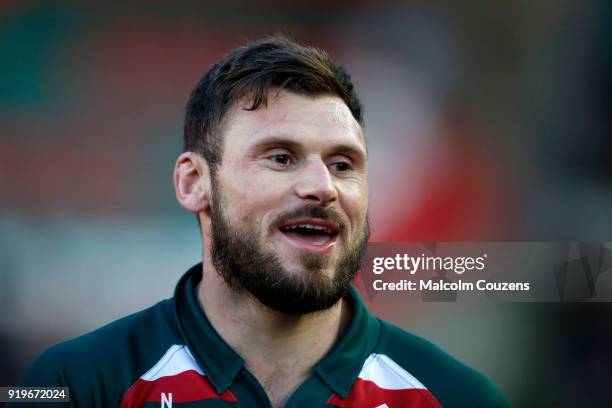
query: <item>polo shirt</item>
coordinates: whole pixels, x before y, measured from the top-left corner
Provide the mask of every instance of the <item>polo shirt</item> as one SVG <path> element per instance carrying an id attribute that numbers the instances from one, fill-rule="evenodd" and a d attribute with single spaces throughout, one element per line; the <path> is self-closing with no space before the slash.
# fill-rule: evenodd
<path id="1" fill-rule="evenodd" d="M 177 284 L 174 296 L 145 310 L 116 321 L 90 333 L 51 347 L 34 362 L 22 380 L 19 386 L 68 386 L 72 407 L 271 407 L 270 400 L 256 378 L 245 368 L 243 359 L 216 332 L 199 306 L 196 290 L 202 274 L 202 265 L 198 264 L 187 271 Z M 482 375 L 456 360 L 429 342 L 372 316 L 366 309 L 354 287 L 350 287 L 344 296 L 354 308 L 352 320 L 345 334 L 313 368 L 310 376 L 292 393 L 284 407 L 389 407 L 507 407 L 506 402 L 498 390 Z M 40 403 L 41 407 L 64 406 L 68 404 Z M 29 404 L 18 403 L 14 407 L 23 407 Z"/>

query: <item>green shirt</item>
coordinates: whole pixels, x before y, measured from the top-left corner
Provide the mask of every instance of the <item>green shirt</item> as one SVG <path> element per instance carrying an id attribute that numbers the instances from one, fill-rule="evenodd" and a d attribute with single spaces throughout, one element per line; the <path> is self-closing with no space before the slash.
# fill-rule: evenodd
<path id="1" fill-rule="evenodd" d="M 70 391 L 71 406 L 84 407 L 270 407 L 270 401 L 260 383 L 244 366 L 244 360 L 220 337 L 199 307 L 195 290 L 201 278 L 202 268 L 200 263 L 190 269 L 178 282 L 174 296 L 140 312 L 114 322 L 90 333 L 51 347 L 34 362 L 22 380 L 19 386 L 68 386 Z M 356 290 L 351 286 L 345 296 L 355 309 L 348 331 L 313 368 L 310 376 L 294 391 L 285 404 L 285 408 L 300 407 L 507 407 L 504 397 L 484 376 L 462 364 L 432 344 L 374 317 L 366 310 Z M 55 404 L 45 403 L 40 407 L 51 407 Z M 20 403 L 13 406 L 22 407 L 29 405 Z"/>

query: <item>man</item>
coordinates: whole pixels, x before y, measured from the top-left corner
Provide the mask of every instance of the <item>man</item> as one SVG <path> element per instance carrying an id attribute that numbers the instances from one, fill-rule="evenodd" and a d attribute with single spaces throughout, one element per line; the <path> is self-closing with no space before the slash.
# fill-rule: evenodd
<path id="1" fill-rule="evenodd" d="M 198 217 L 202 237 L 203 263 L 193 267 L 179 280 L 174 297 L 88 334 L 49 349 L 32 365 L 21 386 L 68 386 L 74 406 L 116 406 L 375 407 L 489 407 L 506 406 L 502 396 L 483 376 L 464 366 L 429 343 L 369 315 L 351 284 L 369 237 L 367 213 L 368 201 L 367 154 L 361 106 L 348 75 L 321 51 L 301 46 L 284 38 L 274 36 L 235 50 L 214 65 L 196 86 L 187 105 L 184 136 L 185 150 L 175 163 L 174 182 L 178 203 Z"/>

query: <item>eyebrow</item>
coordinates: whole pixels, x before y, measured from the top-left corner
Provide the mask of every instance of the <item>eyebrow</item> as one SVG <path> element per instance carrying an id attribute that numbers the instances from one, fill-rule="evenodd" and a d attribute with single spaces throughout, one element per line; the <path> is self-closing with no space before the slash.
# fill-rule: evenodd
<path id="1" fill-rule="evenodd" d="M 297 150 L 302 147 L 302 144 L 289 138 L 281 136 L 270 136 L 264 138 L 256 143 L 253 148 L 259 149 L 277 147 L 283 147 L 294 150 Z M 364 149 L 351 144 L 342 143 L 333 145 L 330 150 L 334 151 L 336 153 L 342 153 L 359 157 L 366 158 L 367 156 L 367 148 Z"/>

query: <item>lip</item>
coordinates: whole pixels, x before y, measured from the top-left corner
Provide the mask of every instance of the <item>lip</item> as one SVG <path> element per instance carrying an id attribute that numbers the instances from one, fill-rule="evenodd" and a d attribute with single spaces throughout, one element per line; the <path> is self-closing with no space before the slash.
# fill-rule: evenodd
<path id="1" fill-rule="evenodd" d="M 279 231 L 288 242 L 293 246 L 301 250 L 323 254 L 331 252 L 335 245 L 337 241 L 337 235 L 330 236 L 329 240 L 325 244 L 319 245 L 315 245 L 308 242 L 284 233 L 281 231 Z"/>

